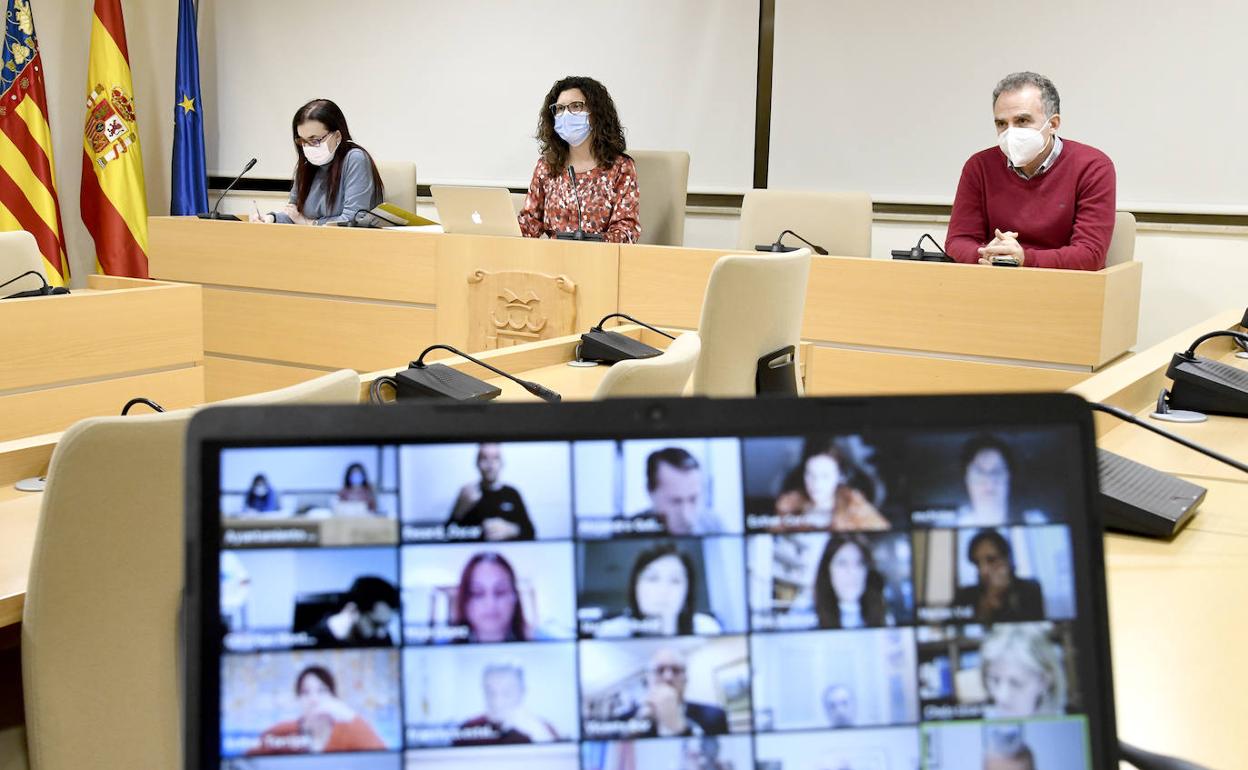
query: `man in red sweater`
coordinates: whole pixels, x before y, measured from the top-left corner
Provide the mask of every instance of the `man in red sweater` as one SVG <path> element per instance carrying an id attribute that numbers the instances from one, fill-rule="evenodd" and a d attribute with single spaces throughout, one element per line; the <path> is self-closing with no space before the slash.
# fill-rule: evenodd
<path id="1" fill-rule="evenodd" d="M 978 152 L 965 163 L 957 190 L 946 240 L 946 252 L 959 262 L 989 265 L 1014 260 L 1017 264 L 1035 267 L 1102 270 L 1114 228 L 1116 200 L 1116 174 L 1110 158 L 1095 148 L 1058 137 L 1060 102 L 1056 88 L 1048 78 L 1031 72 L 1019 72 L 1002 79 L 993 92 L 994 118 L 999 139 L 998 146 Z"/>

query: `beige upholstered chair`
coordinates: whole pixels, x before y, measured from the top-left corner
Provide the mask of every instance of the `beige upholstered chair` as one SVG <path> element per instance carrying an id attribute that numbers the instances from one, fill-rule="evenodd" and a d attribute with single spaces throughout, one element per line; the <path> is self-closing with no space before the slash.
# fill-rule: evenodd
<path id="1" fill-rule="evenodd" d="M 658 245 L 683 246 L 690 155 L 685 151 L 669 151 L 637 150 L 629 153 L 634 160 L 637 172 L 640 200 L 641 243 Z"/>
<path id="2" fill-rule="evenodd" d="M 759 358 L 787 346 L 799 344 L 811 255 L 809 248 L 783 254 L 725 255 L 715 263 L 705 292 L 698 332 L 701 339 L 701 351 L 693 374 L 692 394 L 719 397 L 747 397 L 755 395 L 755 375 Z"/>
<path id="3" fill-rule="evenodd" d="M 393 204 L 409 212 L 415 213 L 417 206 L 417 168 L 415 163 L 404 161 L 375 161 L 385 188 L 383 201 Z"/>
<path id="4" fill-rule="evenodd" d="M 812 243 L 823 247 L 833 256 L 871 257 L 872 202 L 866 192 L 815 192 L 756 189 L 746 193 L 743 200 L 737 249 L 753 250 L 757 244 L 771 244 L 783 230 L 792 230 Z M 785 241 L 786 245 L 801 246 L 800 242 L 790 236 Z"/>
<path id="5" fill-rule="evenodd" d="M 35 237 L 26 230 L 0 232 L 0 285 L 31 269 L 46 277 L 42 256 Z M 0 288 L 0 297 L 6 297 L 16 293 L 37 289 L 43 285 L 39 278 L 31 275 Z"/>
<path id="6" fill-rule="evenodd" d="M 195 409 L 160 414 L 85 419 L 68 428 L 54 451 L 42 503 L 21 630 L 27 742 L 31 770 L 68 770 L 82 768 L 171 768 L 181 766 L 179 611 L 183 584 L 184 448 L 187 425 Z M 358 402 L 358 374 L 344 369 L 295 386 L 224 402 L 231 404 Z"/>
<path id="7" fill-rule="evenodd" d="M 613 364 L 593 395 L 594 400 L 624 397 L 676 396 L 682 395 L 696 364 L 701 347 L 701 340 L 696 333 L 685 333 L 678 336 L 661 356 L 623 361 Z"/>
<path id="8" fill-rule="evenodd" d="M 1105 264 L 1107 268 L 1133 260 L 1136 236 L 1136 219 L 1131 212 L 1120 211 L 1116 213 L 1114 231 L 1107 251 Z"/>

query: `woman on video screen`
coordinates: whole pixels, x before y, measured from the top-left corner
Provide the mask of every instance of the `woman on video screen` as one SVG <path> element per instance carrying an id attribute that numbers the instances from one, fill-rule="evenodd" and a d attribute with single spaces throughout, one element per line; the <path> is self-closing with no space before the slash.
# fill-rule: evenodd
<path id="1" fill-rule="evenodd" d="M 252 513 L 269 513 L 279 510 L 280 504 L 277 493 L 273 489 L 265 474 L 257 473 L 253 478 L 244 502 L 244 511 Z"/>
<path id="2" fill-rule="evenodd" d="M 961 458 L 967 501 L 957 509 L 957 526 L 1000 526 L 1011 523 L 1044 524 L 1049 517 L 1041 510 L 1014 511 L 1011 504 L 1011 480 L 1015 465 L 1012 450 L 1003 440 L 990 434 L 982 434 L 969 440 L 963 447 Z"/>
<path id="3" fill-rule="evenodd" d="M 786 482 L 785 489 L 776 499 L 775 512 L 783 517 L 802 516 L 801 523 L 793 529 L 829 529 L 834 531 L 877 530 L 889 529 L 891 525 L 859 487 L 877 488 L 877 482 L 859 466 L 840 443 L 833 441 L 807 441 L 800 466 L 792 472 Z M 781 529 L 789 529 L 782 521 Z"/>
<path id="4" fill-rule="evenodd" d="M 468 635 L 455 641 L 461 643 L 493 643 L 531 640 L 533 635 L 526 621 L 518 590 L 514 569 L 502 555 L 494 552 L 480 552 L 471 557 L 462 572 L 452 611 L 451 624 L 468 627 Z"/>
<path id="5" fill-rule="evenodd" d="M 829 538 L 817 566 L 814 588 L 815 609 L 820 629 L 850 629 L 891 625 L 884 598 L 884 577 L 875 567 L 872 552 L 866 540 L 862 536 L 837 534 Z"/>
<path id="6" fill-rule="evenodd" d="M 695 611 L 697 581 L 693 560 L 673 543 L 661 543 L 639 553 L 633 564 L 627 589 L 628 609 L 626 614 L 607 620 L 598 627 L 597 637 L 641 636 L 714 635 L 723 632 L 720 623 L 711 615 Z"/>
<path id="7" fill-rule="evenodd" d="M 335 677 L 324 667 L 313 665 L 302 670 L 295 681 L 295 690 L 301 713 L 296 719 L 280 722 L 261 734 L 259 746 L 248 754 L 290 754 L 382 750 L 387 747 L 371 726 L 337 695 Z"/>
<path id="8" fill-rule="evenodd" d="M 983 682 L 989 701 L 984 714 L 990 718 L 1014 718 L 1064 714 L 1066 710 L 1067 686 L 1059 648 L 1049 637 L 1050 624 L 1045 623 L 997 625 L 985 639 L 981 649 Z"/>
<path id="9" fill-rule="evenodd" d="M 342 487 L 337 496 L 339 504 L 362 504 L 368 512 L 375 513 L 377 509 L 376 497 L 372 486 L 368 479 L 366 470 L 361 463 L 351 463 L 346 470 Z"/>

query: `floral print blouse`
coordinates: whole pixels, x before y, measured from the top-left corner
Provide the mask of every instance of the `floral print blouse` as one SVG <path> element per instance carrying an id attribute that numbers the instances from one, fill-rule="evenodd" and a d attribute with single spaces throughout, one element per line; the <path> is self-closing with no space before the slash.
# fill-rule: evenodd
<path id="1" fill-rule="evenodd" d="M 586 233 L 602 234 L 606 241 L 616 243 L 636 243 L 640 236 L 639 207 L 639 192 L 635 164 L 628 155 L 619 155 L 611 165 L 599 165 L 588 172 L 576 174 L 577 188 L 581 204 L 583 227 Z M 538 160 L 523 208 L 518 217 L 521 230 L 526 237 L 554 236 L 560 232 L 575 232 L 578 226 L 578 206 L 566 168 L 559 174 L 552 174 L 545 160 Z"/>

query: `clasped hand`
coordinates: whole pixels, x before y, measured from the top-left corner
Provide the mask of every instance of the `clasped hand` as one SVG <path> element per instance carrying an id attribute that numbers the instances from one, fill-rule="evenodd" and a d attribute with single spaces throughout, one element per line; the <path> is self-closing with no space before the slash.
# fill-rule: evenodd
<path id="1" fill-rule="evenodd" d="M 1025 257 L 1022 248 L 1018 241 L 1018 233 L 1010 231 L 1002 232 L 998 228 L 995 232 L 995 238 L 987 245 L 978 249 L 980 257 L 978 264 L 991 265 L 993 257 L 1008 257 L 1016 260 L 1021 267 L 1024 263 Z"/>

